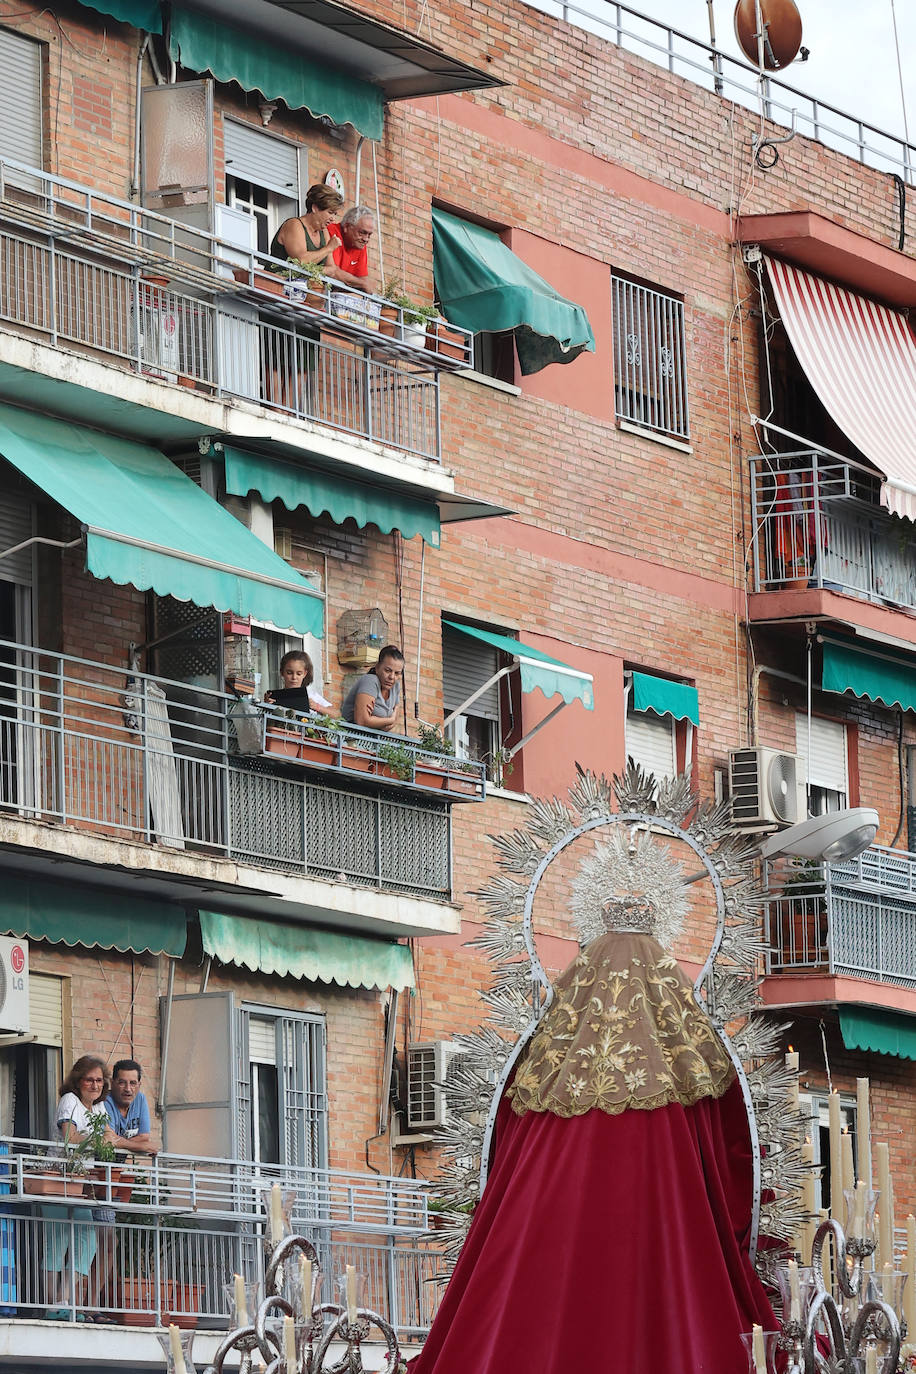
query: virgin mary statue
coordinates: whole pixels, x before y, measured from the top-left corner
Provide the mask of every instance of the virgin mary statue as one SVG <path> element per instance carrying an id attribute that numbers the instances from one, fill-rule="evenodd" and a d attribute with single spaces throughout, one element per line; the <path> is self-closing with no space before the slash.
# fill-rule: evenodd
<path id="1" fill-rule="evenodd" d="M 744 1374 L 748 1360 L 739 1335 L 757 1324 L 772 1331 L 777 1323 L 748 1253 L 753 1177 L 748 1115 L 733 1061 L 675 958 L 659 941 L 673 914 L 645 896 L 611 893 L 596 908 L 588 940 L 553 984 L 553 999 L 517 1063 L 499 1104 L 488 1180 L 424 1349 L 409 1367 L 414 1374 Z"/>

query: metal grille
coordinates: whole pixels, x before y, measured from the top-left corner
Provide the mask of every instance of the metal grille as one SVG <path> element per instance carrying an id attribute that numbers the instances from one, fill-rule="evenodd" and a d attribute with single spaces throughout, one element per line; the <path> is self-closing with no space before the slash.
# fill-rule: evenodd
<path id="1" fill-rule="evenodd" d="M 683 440 L 689 439 L 683 301 L 616 276 L 612 276 L 615 404 L 617 418 Z"/>
<path id="2" fill-rule="evenodd" d="M 763 591 L 790 586 L 815 586 L 839 591 L 880 604 L 892 604 L 916 611 L 916 536 L 907 523 L 892 517 L 878 507 L 880 479 L 869 469 L 814 448 L 775 455 L 757 456 L 750 459 L 754 550 L 754 590 Z"/>

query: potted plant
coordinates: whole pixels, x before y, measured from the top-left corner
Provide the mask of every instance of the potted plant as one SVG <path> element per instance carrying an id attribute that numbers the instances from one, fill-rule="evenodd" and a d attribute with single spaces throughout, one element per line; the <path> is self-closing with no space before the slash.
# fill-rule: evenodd
<path id="1" fill-rule="evenodd" d="M 779 907 L 780 915 L 778 937 L 783 963 L 792 966 L 817 966 L 827 961 L 827 907 L 823 864 L 813 859 L 796 859 L 792 863 L 783 882 Z"/>
<path id="2" fill-rule="evenodd" d="M 116 1147 L 104 1138 L 108 1128 L 108 1120 L 100 1115 L 94 1115 L 90 1117 L 87 1139 L 83 1143 L 96 1165 L 91 1169 L 92 1181 L 90 1187 L 97 1201 L 110 1203 L 114 1201 L 124 1203 L 130 1200 L 134 1175 L 115 1163 L 117 1156 Z"/>
<path id="3" fill-rule="evenodd" d="M 435 305 L 419 305 L 400 290 L 400 284 L 390 280 L 386 287 L 386 299 L 400 312 L 401 324 L 398 333 L 402 341 L 414 347 L 423 348 L 426 342 L 426 330 L 429 321 L 437 315 Z"/>
<path id="4" fill-rule="evenodd" d="M 33 1172 L 23 1177 L 23 1189 L 25 1193 L 36 1196 L 81 1197 L 85 1191 L 90 1162 L 90 1157 L 85 1148 L 85 1141 L 65 1148 L 64 1156 L 43 1156 Z"/>
<path id="5" fill-rule="evenodd" d="M 416 758 L 416 753 L 404 742 L 393 740 L 387 740 L 379 746 L 377 756 L 378 762 L 376 771 L 384 776 L 394 777 L 402 781 L 410 781 L 413 777 Z"/>
<path id="6" fill-rule="evenodd" d="M 173 1213 L 150 1214 L 130 1213 L 130 1229 L 119 1244 L 120 1278 L 123 1306 L 123 1324 L 130 1326 L 152 1326 L 157 1323 L 157 1306 L 164 1326 L 172 1324 L 185 1328 L 196 1327 L 203 1289 L 192 1269 L 192 1248 L 180 1244 L 181 1233 L 195 1229 L 193 1219 Z M 157 1249 L 159 1281 L 158 1296 L 156 1289 Z"/>
<path id="7" fill-rule="evenodd" d="M 453 328 L 443 316 L 437 314 L 428 324 L 426 336 L 426 348 L 442 356 L 465 362 L 470 361 L 468 336 L 462 331 Z"/>

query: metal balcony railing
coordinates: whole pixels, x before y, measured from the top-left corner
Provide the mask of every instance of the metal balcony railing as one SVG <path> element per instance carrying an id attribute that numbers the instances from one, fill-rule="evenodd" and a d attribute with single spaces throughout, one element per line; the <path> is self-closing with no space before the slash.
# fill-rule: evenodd
<path id="1" fill-rule="evenodd" d="M 216 238 L 148 210 L 11 161 L 0 159 L 0 319 L 19 332 L 218 398 L 241 399 L 426 459 L 441 460 L 438 371 L 470 366 L 473 336 L 449 326 L 448 343 L 411 327 L 409 311 L 335 283 L 306 296 L 301 280 L 284 285 L 269 269 L 283 270 L 285 265 L 264 255 L 243 253 Z"/>
<path id="2" fill-rule="evenodd" d="M 874 845 L 858 857 L 840 863 L 791 869 L 783 865 L 767 867 L 767 882 L 772 895 L 765 907 L 769 973 L 819 969 L 830 974 L 856 977 L 916 989 L 916 854 Z"/>
<path id="3" fill-rule="evenodd" d="M 297 1194 L 292 1216 L 296 1231 L 312 1240 L 322 1259 L 325 1276 L 324 1300 L 333 1300 L 332 1284 L 348 1263 L 364 1278 L 366 1304 L 387 1314 L 402 1336 L 418 1336 L 429 1328 L 439 1291 L 431 1280 L 441 1264 L 429 1234 L 424 1186 L 414 1180 L 325 1170 L 260 1166 L 237 1160 L 204 1159 L 167 1155 L 96 1167 L 86 1177 L 61 1172 L 62 1146 L 3 1137 L 0 1141 L 0 1303 L 6 1315 L 39 1318 L 54 1310 L 76 1321 L 78 1313 L 107 1315 L 130 1325 L 161 1324 L 168 1319 L 215 1329 L 227 1326 L 226 1286 L 237 1272 L 263 1284 L 267 1210 L 263 1190 L 276 1181 Z M 98 1251 L 110 1241 L 91 1214 L 94 1207 L 114 1208 L 112 1275 Z"/>
<path id="4" fill-rule="evenodd" d="M 561 18 L 690 81 L 756 112 L 762 107 L 765 118 L 784 125 L 881 171 L 892 171 L 911 184 L 916 166 L 916 146 L 828 103 L 812 97 L 783 80 L 767 74 L 760 85 L 756 68 L 697 38 L 626 5 L 607 0 L 527 0 L 533 8 Z"/>
<path id="5" fill-rule="evenodd" d="M 428 795 L 395 778 L 363 774 L 364 782 L 275 763 L 271 757 L 239 757 L 232 714 L 239 705 L 224 693 L 0 640 L 0 808 L 28 818 L 53 821 L 94 833 L 222 855 L 260 866 L 421 897 L 447 900 L 451 893 L 451 825 L 447 795 Z M 383 748 L 375 732 L 359 732 L 374 737 L 373 748 Z"/>
<path id="6" fill-rule="evenodd" d="M 908 523 L 896 520 L 878 506 L 880 480 L 874 472 L 854 462 L 814 449 L 750 458 L 753 531 L 753 585 L 755 592 L 809 586 L 840 591 L 876 603 L 916 610 L 916 534 L 910 533 Z"/>

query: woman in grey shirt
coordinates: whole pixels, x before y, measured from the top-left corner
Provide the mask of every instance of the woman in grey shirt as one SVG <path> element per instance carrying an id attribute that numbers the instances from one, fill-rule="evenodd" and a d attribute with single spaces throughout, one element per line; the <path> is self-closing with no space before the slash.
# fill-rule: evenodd
<path id="1" fill-rule="evenodd" d="M 347 695 L 342 706 L 342 715 L 344 719 L 364 728 L 389 731 L 395 729 L 397 709 L 401 700 L 401 689 L 404 666 L 404 655 L 396 645 L 388 645 L 382 649 L 375 667 L 368 673 L 359 678 Z"/>

